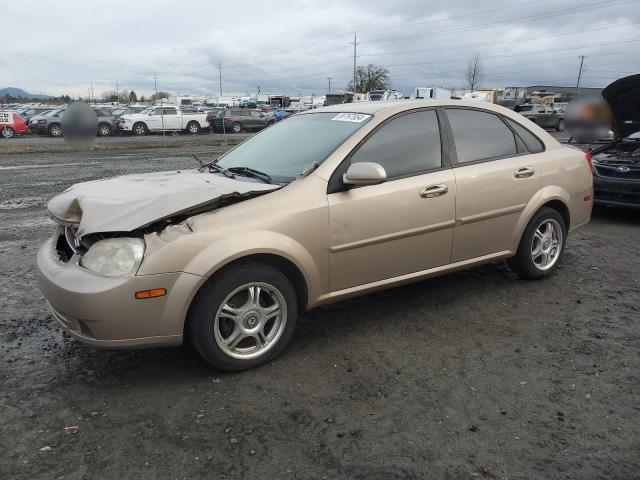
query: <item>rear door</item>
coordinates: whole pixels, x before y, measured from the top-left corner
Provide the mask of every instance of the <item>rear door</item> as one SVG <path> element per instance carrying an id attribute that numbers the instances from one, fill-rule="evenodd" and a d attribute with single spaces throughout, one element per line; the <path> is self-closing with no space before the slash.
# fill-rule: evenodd
<path id="1" fill-rule="evenodd" d="M 176 107 L 163 107 L 164 125 L 165 130 L 179 130 L 182 128 L 180 115 L 179 115 Z"/>
<path id="2" fill-rule="evenodd" d="M 451 262 L 458 262 L 508 250 L 511 245 L 516 224 L 525 207 L 541 187 L 541 179 L 538 167 L 540 155 L 530 153 L 523 140 L 514 130 L 509 121 L 497 114 L 482 109 L 447 107 L 446 112 L 453 142 L 451 147 L 453 167 L 457 187 L 456 204 L 456 222 Z M 538 139 L 539 152 L 544 148 Z"/>
<path id="3" fill-rule="evenodd" d="M 330 290 L 335 291 L 446 265 L 450 258 L 453 231 L 456 187 L 452 170 L 440 136 L 438 115 L 434 109 L 424 109 L 401 114 L 389 120 L 376 129 L 345 161 L 335 172 L 330 185 L 354 162 L 376 162 L 386 169 L 388 180 L 382 184 L 357 187 L 328 194 L 330 233 Z"/>

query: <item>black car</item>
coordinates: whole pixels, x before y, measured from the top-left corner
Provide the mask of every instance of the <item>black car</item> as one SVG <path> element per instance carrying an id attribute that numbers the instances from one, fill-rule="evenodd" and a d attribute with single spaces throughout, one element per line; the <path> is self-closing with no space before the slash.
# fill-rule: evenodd
<path id="1" fill-rule="evenodd" d="M 522 115 L 542 128 L 552 128 L 558 131 L 564 131 L 564 121 L 563 114 L 557 111 L 548 105 L 536 104 L 523 104 L 515 106 L 514 110 Z"/>
<path id="2" fill-rule="evenodd" d="M 613 125 L 614 141 L 591 150 L 594 180 L 594 204 L 640 208 L 640 74 L 635 74 L 615 81 L 603 90 L 602 95 L 610 105 L 613 117 Z"/>

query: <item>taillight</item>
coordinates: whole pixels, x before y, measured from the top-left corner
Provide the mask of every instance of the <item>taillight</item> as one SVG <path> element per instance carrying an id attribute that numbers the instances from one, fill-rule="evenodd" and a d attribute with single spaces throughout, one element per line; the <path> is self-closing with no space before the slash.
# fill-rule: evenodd
<path id="1" fill-rule="evenodd" d="M 223 119 L 225 120 L 229 120 L 232 118 L 229 116 L 224 116 Z"/>

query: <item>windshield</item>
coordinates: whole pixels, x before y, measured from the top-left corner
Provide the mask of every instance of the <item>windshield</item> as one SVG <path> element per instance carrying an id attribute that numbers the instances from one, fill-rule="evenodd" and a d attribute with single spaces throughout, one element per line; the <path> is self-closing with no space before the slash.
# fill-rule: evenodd
<path id="1" fill-rule="evenodd" d="M 300 175 L 309 167 L 315 164 L 320 164 L 342 143 L 371 119 L 371 115 L 332 112 L 334 113 L 316 113 L 293 116 L 267 129 L 241 144 L 222 157 L 217 163 L 227 169 L 235 167 L 248 167 L 267 174 L 277 182 L 288 183 Z"/>
<path id="2" fill-rule="evenodd" d="M 52 110 L 43 114 L 44 117 L 51 117 L 63 112 L 65 110 L 63 109 L 59 109 L 55 110 Z"/>
<path id="3" fill-rule="evenodd" d="M 148 107 L 144 109 L 136 113 L 142 114 L 148 114 L 156 107 Z M 130 112 L 130 113 L 134 113 L 136 112 Z"/>

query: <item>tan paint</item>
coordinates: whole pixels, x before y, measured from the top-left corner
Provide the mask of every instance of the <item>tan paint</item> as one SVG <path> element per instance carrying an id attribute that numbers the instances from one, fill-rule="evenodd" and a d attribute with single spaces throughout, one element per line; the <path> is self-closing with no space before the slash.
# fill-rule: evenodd
<path id="1" fill-rule="evenodd" d="M 176 344 L 182 342 L 182 330 L 192 298 L 207 279 L 230 262 L 254 254 L 273 254 L 291 261 L 302 272 L 308 292 L 307 308 L 314 306 L 512 256 L 531 216 L 544 204 L 553 200 L 562 202 L 571 212 L 570 232 L 585 224 L 590 218 L 591 201 L 584 201 L 584 195 L 592 195 L 592 180 L 583 153 L 561 145 L 546 132 L 512 111 L 495 105 L 447 101 L 404 101 L 396 102 L 369 102 L 325 107 L 324 111 L 370 113 L 375 117 L 350 138 L 310 175 L 278 190 L 187 219 L 183 224 L 146 236 L 147 250 L 137 276 L 113 279 L 93 275 L 73 261 L 63 265 L 53 257 L 51 240 L 41 248 L 37 258 L 40 288 L 56 312 L 56 317 L 75 337 L 98 346 L 143 346 Z M 546 144 L 546 152 L 442 170 L 327 195 L 328 180 L 339 164 L 364 137 L 388 117 L 407 110 L 440 105 L 468 106 L 498 112 L 526 126 Z M 136 301 L 134 291 L 166 287 L 168 296 Z M 447 185 L 447 194 L 431 198 L 421 198 L 421 192 L 431 185 Z M 534 169 L 532 177 L 516 178 L 514 173 L 525 166 Z M 91 329 L 92 335 L 83 334 L 74 319 L 82 319 Z"/>

